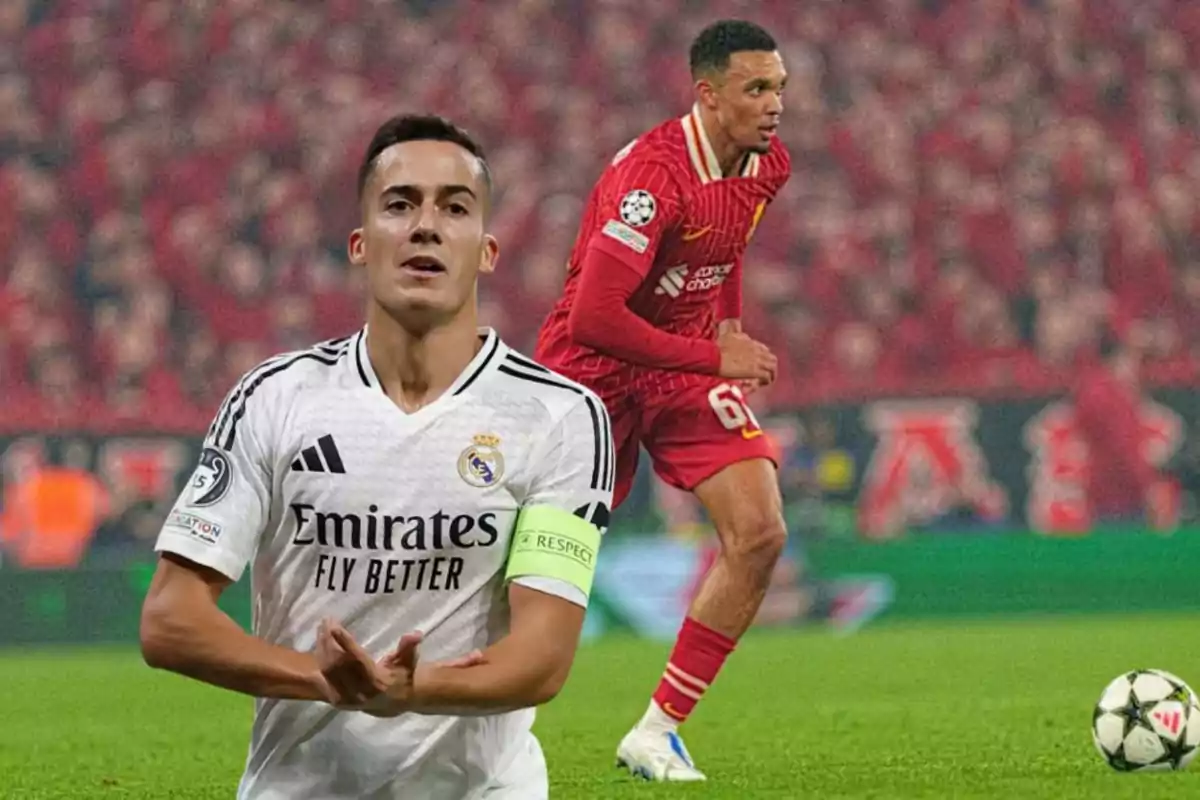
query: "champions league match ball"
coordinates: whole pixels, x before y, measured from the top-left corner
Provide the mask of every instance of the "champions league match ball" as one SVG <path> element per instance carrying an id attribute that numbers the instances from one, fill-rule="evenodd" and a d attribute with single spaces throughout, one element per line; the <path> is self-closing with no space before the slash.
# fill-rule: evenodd
<path id="1" fill-rule="evenodd" d="M 1110 766 L 1121 772 L 1183 770 L 1193 760 L 1200 744 L 1200 704 L 1191 688 L 1180 678 L 1162 670 L 1146 669 L 1132 671 L 1116 678 L 1106 687 L 1094 711 L 1092 731 L 1095 746 Z"/>

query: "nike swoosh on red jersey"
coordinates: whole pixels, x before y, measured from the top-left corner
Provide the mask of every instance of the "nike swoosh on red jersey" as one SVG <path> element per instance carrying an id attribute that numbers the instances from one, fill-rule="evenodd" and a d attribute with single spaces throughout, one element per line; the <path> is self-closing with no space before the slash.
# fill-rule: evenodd
<path id="1" fill-rule="evenodd" d="M 681 236 L 682 241 L 689 242 L 701 238 L 711 232 L 713 226 L 705 226 L 707 227 L 696 229 L 691 229 L 685 230 Z"/>

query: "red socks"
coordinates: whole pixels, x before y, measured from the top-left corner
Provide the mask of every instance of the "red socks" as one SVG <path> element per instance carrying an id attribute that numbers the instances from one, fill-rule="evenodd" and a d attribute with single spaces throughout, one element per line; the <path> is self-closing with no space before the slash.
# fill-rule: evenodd
<path id="1" fill-rule="evenodd" d="M 735 641 L 688 617 L 684 621 L 665 671 L 658 687 L 653 696 L 654 702 L 665 714 L 678 722 L 684 721 L 716 677 L 726 659 L 736 646 Z"/>

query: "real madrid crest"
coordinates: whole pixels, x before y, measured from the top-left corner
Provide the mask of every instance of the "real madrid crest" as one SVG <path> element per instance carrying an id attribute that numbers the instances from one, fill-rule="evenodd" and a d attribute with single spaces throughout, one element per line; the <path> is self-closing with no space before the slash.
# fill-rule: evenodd
<path id="1" fill-rule="evenodd" d="M 503 475 L 504 467 L 504 458 L 498 449 L 500 438 L 491 434 L 478 434 L 473 437 L 473 444 L 462 451 L 458 460 L 458 471 L 463 480 L 470 485 L 481 488 L 486 488 L 497 484 Z"/>

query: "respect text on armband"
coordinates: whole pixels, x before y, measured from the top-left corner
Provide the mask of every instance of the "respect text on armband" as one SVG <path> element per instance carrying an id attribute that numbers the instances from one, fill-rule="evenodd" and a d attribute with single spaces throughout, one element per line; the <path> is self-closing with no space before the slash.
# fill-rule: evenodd
<path id="1" fill-rule="evenodd" d="M 456 551 L 495 547 L 500 540 L 496 513 L 488 512 L 479 515 L 451 514 L 440 509 L 429 515 L 405 515 L 384 513 L 374 504 L 363 513 L 325 511 L 305 503 L 292 503 L 289 508 L 295 525 L 290 544 L 295 547 L 319 548 L 312 583 L 313 587 L 329 591 L 362 593 L 371 595 L 418 591 L 457 591 L 466 561 Z"/>
<path id="2" fill-rule="evenodd" d="M 540 552 L 555 554 L 568 558 L 582 566 L 590 569 L 595 567 L 595 550 L 571 537 L 548 532 L 522 534 L 522 539 L 517 542 L 519 548 L 533 549 Z"/>

